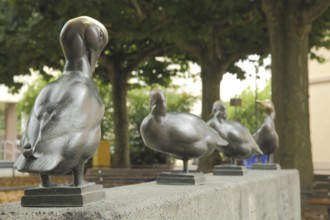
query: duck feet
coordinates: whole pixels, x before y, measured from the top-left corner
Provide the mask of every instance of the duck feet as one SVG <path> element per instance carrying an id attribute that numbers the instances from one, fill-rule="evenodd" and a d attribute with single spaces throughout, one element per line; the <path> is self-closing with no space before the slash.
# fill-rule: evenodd
<path id="1" fill-rule="evenodd" d="M 189 173 L 188 164 L 188 159 L 183 159 L 183 173 Z"/>
<path id="2" fill-rule="evenodd" d="M 84 175 L 84 163 L 83 163 L 79 165 L 74 168 L 73 168 L 72 172 L 73 170 L 73 176 L 74 180 L 72 184 L 70 185 L 73 187 L 81 186 L 86 185 L 93 184 L 93 183 L 85 181 L 83 177 Z"/>
<path id="3" fill-rule="evenodd" d="M 237 161 L 235 157 L 231 157 L 230 160 L 231 158 L 231 164 L 233 165 L 237 165 Z"/>
<path id="4" fill-rule="evenodd" d="M 57 184 L 50 182 L 49 177 L 49 176 L 44 174 L 40 174 L 41 182 L 41 187 L 54 187 L 58 186 Z"/>
<path id="5" fill-rule="evenodd" d="M 273 154 L 269 154 L 267 155 L 268 157 L 268 164 L 272 164 L 273 162 Z"/>

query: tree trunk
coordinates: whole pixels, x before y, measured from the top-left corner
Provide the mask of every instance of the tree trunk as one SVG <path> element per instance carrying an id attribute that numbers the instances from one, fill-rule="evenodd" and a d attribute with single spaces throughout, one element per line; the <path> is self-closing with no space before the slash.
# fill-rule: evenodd
<path id="1" fill-rule="evenodd" d="M 275 153 L 275 161 L 279 162 L 282 168 L 297 168 L 300 172 L 300 181 L 302 189 L 310 189 L 312 181 L 313 169 L 311 151 L 310 130 L 309 123 L 308 64 L 308 38 L 310 30 L 310 25 L 302 23 L 298 11 L 298 4 L 286 5 L 280 1 L 263 1 L 263 8 L 267 18 L 268 26 L 270 37 L 270 50 L 272 58 L 272 97 L 276 110 L 276 117 L 275 122 L 279 138 L 280 149 Z"/>
<path id="2" fill-rule="evenodd" d="M 113 156 L 112 165 L 113 168 L 130 168 L 129 140 L 129 136 L 128 127 L 129 125 L 127 107 L 126 103 L 127 97 L 127 89 L 128 91 L 127 82 L 127 78 L 125 74 L 119 73 L 114 73 L 112 79 L 112 96 L 114 112 L 113 111 L 114 116 L 113 121 L 114 119 L 114 132 L 115 136 L 114 149 L 115 151 Z"/>
<path id="3" fill-rule="evenodd" d="M 202 119 L 206 121 L 209 119 L 212 112 L 212 108 L 213 102 L 220 100 L 220 83 L 224 72 L 222 72 L 219 66 L 219 61 L 217 58 L 216 60 L 208 61 L 201 61 L 201 68 L 202 90 L 202 111 L 201 115 Z"/>
<path id="4" fill-rule="evenodd" d="M 206 121 L 209 119 L 212 111 L 212 106 L 214 101 L 220 100 L 220 83 L 224 72 L 221 71 L 219 64 L 220 63 L 217 59 L 213 61 L 209 61 L 201 60 L 201 68 L 202 90 L 202 119 Z M 219 165 L 222 161 L 218 151 L 216 149 L 210 156 L 203 158 L 199 158 L 198 170 L 205 172 L 211 172 L 214 165 Z"/>

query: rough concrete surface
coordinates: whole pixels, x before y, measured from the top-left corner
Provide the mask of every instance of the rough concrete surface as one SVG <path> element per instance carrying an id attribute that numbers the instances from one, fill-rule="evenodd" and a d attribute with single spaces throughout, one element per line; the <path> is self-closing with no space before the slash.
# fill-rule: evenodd
<path id="1" fill-rule="evenodd" d="M 102 202 L 84 207 L 70 208 L 35 208 L 21 207 L 19 202 L 0 205 L 0 219 L 6 220 L 35 219 L 51 220 L 66 219 L 80 219 L 78 220 L 97 219 L 121 220 L 170 219 L 191 220 L 195 219 L 212 220 L 216 219 L 227 220 L 301 220 L 299 180 L 299 176 L 298 171 L 293 170 L 260 171 L 250 170 L 243 176 L 214 176 L 211 174 L 206 174 L 206 181 L 204 185 L 158 185 L 154 182 L 140 184 L 106 189 L 106 200 Z"/>

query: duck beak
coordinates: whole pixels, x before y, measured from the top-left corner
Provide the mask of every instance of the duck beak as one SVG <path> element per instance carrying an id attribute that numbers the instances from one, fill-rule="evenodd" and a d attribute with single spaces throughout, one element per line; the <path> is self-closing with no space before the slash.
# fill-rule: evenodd
<path id="1" fill-rule="evenodd" d="M 266 109 L 268 106 L 269 105 L 265 102 L 260 100 L 258 100 L 255 102 L 261 105 L 263 109 Z"/>
<path id="2" fill-rule="evenodd" d="M 88 59 L 89 57 L 89 60 L 92 72 L 93 73 L 95 72 L 95 68 L 98 58 L 99 58 L 99 54 L 96 52 L 92 50 L 90 53 Z"/>

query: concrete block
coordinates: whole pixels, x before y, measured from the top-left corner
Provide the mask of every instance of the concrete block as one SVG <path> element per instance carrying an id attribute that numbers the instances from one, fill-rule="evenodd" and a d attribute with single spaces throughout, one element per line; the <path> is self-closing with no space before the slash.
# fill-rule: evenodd
<path id="1" fill-rule="evenodd" d="M 247 174 L 243 176 L 214 176 L 210 174 L 205 175 L 206 180 L 204 185 L 159 185 L 154 182 L 104 189 L 106 192 L 106 200 L 101 202 L 82 207 L 42 208 L 21 207 L 19 202 L 0 205 L 0 219 L 8 220 L 43 219 L 51 220 L 68 219 L 79 219 L 83 220 L 92 219 L 126 220 L 149 219 L 167 219 L 212 220 L 216 219 L 227 220 L 301 220 L 299 175 L 297 170 L 260 171 L 256 170 L 248 170 Z"/>

